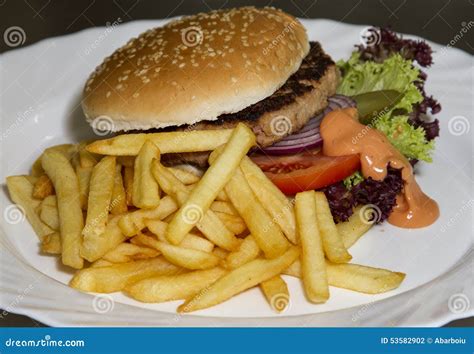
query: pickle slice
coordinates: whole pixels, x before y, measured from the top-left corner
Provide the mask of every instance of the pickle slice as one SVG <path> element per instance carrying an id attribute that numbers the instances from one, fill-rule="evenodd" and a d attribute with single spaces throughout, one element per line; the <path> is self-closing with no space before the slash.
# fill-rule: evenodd
<path id="1" fill-rule="evenodd" d="M 377 91 L 369 92 L 353 96 L 352 97 L 356 102 L 359 114 L 359 119 L 361 123 L 366 124 L 370 124 L 377 117 L 393 108 L 401 99 L 403 95 L 395 90 L 381 90 Z"/>

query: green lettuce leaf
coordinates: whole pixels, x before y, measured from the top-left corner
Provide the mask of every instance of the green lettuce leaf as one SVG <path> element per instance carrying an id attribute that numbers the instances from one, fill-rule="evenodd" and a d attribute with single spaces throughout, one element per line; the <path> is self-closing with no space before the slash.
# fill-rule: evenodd
<path id="1" fill-rule="evenodd" d="M 433 141 L 427 141 L 423 128 L 416 128 L 408 123 L 408 114 L 412 112 L 413 105 L 422 101 L 424 97 L 414 84 L 419 75 L 419 70 L 413 66 L 411 61 L 403 59 L 399 54 L 393 55 L 382 63 L 378 63 L 370 61 L 360 61 L 358 52 L 354 52 L 348 61 L 339 61 L 338 65 L 343 75 L 342 79 L 337 91 L 340 94 L 351 96 L 372 91 L 385 90 L 396 90 L 403 95 L 400 101 L 390 110 L 380 115 L 371 123 L 373 127 L 385 133 L 392 144 L 403 154 L 408 158 L 432 162 L 431 155 L 434 146 Z"/>

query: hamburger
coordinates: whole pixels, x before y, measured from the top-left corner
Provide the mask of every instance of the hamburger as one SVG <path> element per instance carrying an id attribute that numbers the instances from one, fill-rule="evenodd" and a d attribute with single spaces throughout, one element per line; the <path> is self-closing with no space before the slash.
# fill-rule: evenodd
<path id="1" fill-rule="evenodd" d="M 132 39 L 105 59 L 90 76 L 85 85 L 82 106 L 87 120 L 93 127 L 106 118 L 109 123 L 107 129 L 112 132 L 151 132 L 181 130 L 201 130 L 231 128 L 242 122 L 252 129 L 257 139 L 257 151 L 265 151 L 293 134 L 298 132 L 327 107 L 329 97 L 335 94 L 339 76 L 337 66 L 317 42 L 309 42 L 305 29 L 297 19 L 275 8 L 241 7 L 243 8 L 221 10 L 189 16 L 171 22 L 162 27 L 151 29 Z M 208 152 L 194 152 L 175 154 L 163 154 L 162 161 L 168 165 L 187 163 L 203 167 L 207 164 Z"/>

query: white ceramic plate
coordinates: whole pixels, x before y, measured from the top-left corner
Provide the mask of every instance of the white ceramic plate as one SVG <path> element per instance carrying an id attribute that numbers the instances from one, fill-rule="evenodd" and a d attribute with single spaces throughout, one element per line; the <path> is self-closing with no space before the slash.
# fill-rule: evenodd
<path id="1" fill-rule="evenodd" d="M 429 70 L 427 90 L 442 102 L 443 110 L 439 116 L 441 123 L 441 136 L 438 140 L 433 164 L 421 164 L 417 170 L 418 180 L 424 190 L 438 201 L 441 211 L 440 219 L 432 227 L 416 230 L 399 229 L 386 224 L 375 227 L 352 248 L 353 262 L 405 272 L 407 276 L 400 289 L 374 297 L 331 287 L 331 299 L 325 305 L 313 305 L 305 300 L 299 280 L 287 277 L 291 295 L 291 304 L 285 314 L 277 315 L 272 312 L 257 288 L 246 292 L 218 306 L 182 317 L 174 313 L 178 302 L 153 305 L 141 304 L 121 294 L 98 296 L 80 293 L 65 286 L 73 273 L 58 264 L 56 258 L 38 254 L 38 240 L 27 222 L 12 222 L 11 203 L 4 187 L 0 193 L 4 217 L 0 219 L 1 251 L 0 307 L 13 312 L 25 314 L 50 325 L 65 326 L 87 325 L 198 326 L 250 325 L 259 326 L 377 326 L 440 325 L 453 319 L 471 315 L 472 286 L 470 274 L 472 237 L 472 136 L 467 118 L 472 117 L 472 57 L 461 51 L 430 43 L 436 51 L 434 56 L 435 66 Z M 1 181 L 9 175 L 26 173 L 34 160 L 45 147 L 58 143 L 73 142 L 92 136 L 91 130 L 84 121 L 79 104 L 83 85 L 88 75 L 101 60 L 129 38 L 153 26 L 162 25 L 163 21 L 139 21 L 112 28 L 95 28 L 59 38 L 48 39 L 30 47 L 12 51 L 1 56 Z M 347 58 L 364 28 L 325 20 L 304 20 L 310 38 L 321 42 L 334 59 Z"/>

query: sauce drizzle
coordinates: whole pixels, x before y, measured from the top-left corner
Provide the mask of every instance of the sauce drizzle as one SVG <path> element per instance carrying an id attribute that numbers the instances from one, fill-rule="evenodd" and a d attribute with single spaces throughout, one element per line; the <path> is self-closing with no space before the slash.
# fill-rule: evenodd
<path id="1" fill-rule="evenodd" d="M 412 167 L 408 160 L 391 144 L 383 133 L 371 127 L 359 123 L 357 110 L 353 108 L 332 111 L 324 117 L 320 127 L 320 132 L 323 139 L 323 154 L 330 156 L 340 156 L 354 154 L 360 154 L 361 166 L 363 177 L 371 177 L 376 180 L 383 180 L 387 174 L 388 165 L 394 168 L 402 169 L 402 178 L 404 182 L 403 192 L 397 196 L 397 203 L 388 219 L 389 223 L 402 228 L 418 228 L 430 225 L 439 217 L 439 209 L 437 203 L 423 192 L 415 180 Z"/>

